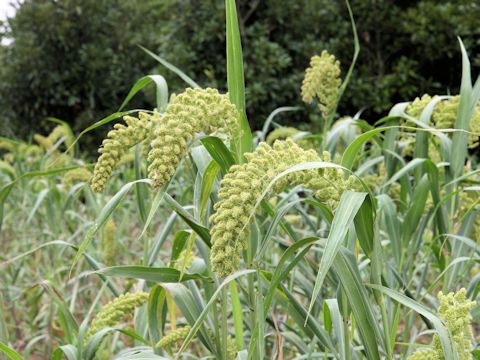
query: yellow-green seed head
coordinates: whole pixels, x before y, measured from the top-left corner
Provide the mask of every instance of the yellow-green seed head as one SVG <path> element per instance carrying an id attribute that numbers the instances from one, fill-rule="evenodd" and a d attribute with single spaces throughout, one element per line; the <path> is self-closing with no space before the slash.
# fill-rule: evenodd
<path id="1" fill-rule="evenodd" d="M 370 189 L 374 192 L 379 188 L 387 181 L 385 165 L 384 163 L 381 163 L 378 168 L 378 173 L 367 175 L 362 178 L 362 179 Z M 388 193 L 392 200 L 399 202 L 401 199 L 401 185 L 397 182 L 395 182 L 390 185 L 389 193 Z"/>
<path id="2" fill-rule="evenodd" d="M 43 151 L 41 147 L 37 145 L 21 144 L 19 147 L 19 151 L 23 153 L 27 156 L 37 156 L 43 154 Z"/>
<path id="3" fill-rule="evenodd" d="M 414 99 L 414 101 L 409 104 L 405 112 L 409 115 L 417 119 L 419 119 L 421 115 L 421 114 L 427 105 L 432 101 L 432 97 L 427 94 L 425 94 L 421 96 L 423 97 L 418 97 Z"/>
<path id="4" fill-rule="evenodd" d="M 100 192 L 104 190 L 107 181 L 110 177 L 112 172 L 118 165 L 122 158 L 128 151 L 131 147 L 143 141 L 148 137 L 160 120 L 159 114 L 150 115 L 146 113 L 140 112 L 138 118 L 127 116 L 124 117 L 125 125 L 118 123 L 114 125 L 114 129 L 108 133 L 99 150 L 100 155 L 95 166 L 93 179 L 91 185 L 92 189 L 96 192 Z"/>
<path id="5" fill-rule="evenodd" d="M 122 157 L 118 163 L 117 167 L 121 167 L 121 166 L 133 163 L 135 160 L 135 156 L 134 152 L 129 152 L 123 156 Z"/>
<path id="6" fill-rule="evenodd" d="M 232 166 L 223 179 L 218 194 L 220 200 L 214 206 L 215 212 L 210 219 L 212 226 L 212 246 L 211 259 L 213 270 L 221 277 L 227 276 L 239 268 L 241 251 L 246 247 L 246 239 L 248 234 L 250 218 L 258 199 L 276 176 L 292 166 L 308 162 L 317 162 L 322 160 L 314 150 L 304 150 L 291 140 L 291 138 L 284 141 L 278 139 L 271 148 L 267 143 L 260 143 L 254 152 L 245 154 L 246 163 Z M 269 195 L 278 193 L 288 186 L 302 185 L 315 191 L 315 196 L 333 207 L 337 206 L 340 193 L 351 185 L 351 180 L 343 181 L 343 172 L 329 169 L 320 170 L 310 169 L 291 173 L 277 180 L 269 190 Z M 325 186 L 329 191 L 324 191 Z"/>
<path id="7" fill-rule="evenodd" d="M 73 135 L 70 131 L 66 125 L 57 125 L 51 132 L 47 137 L 49 141 L 53 144 L 55 144 L 58 140 L 63 139 L 64 142 L 67 147 L 71 145 L 72 144 L 74 140 Z"/>
<path id="8" fill-rule="evenodd" d="M 227 339 L 227 360 L 233 360 L 237 359 L 237 353 L 236 346 L 235 342 L 231 336 L 228 336 Z"/>
<path id="9" fill-rule="evenodd" d="M 130 293 L 124 294 L 113 300 L 104 306 L 94 319 L 91 324 L 86 336 L 87 341 L 92 336 L 98 332 L 108 327 L 112 327 L 116 326 L 126 317 L 132 314 L 135 308 L 142 306 L 148 299 L 148 293 L 142 292 L 138 292 L 136 293 Z"/>
<path id="10" fill-rule="evenodd" d="M 432 117 L 434 127 L 438 129 L 443 129 L 454 128 L 457 118 L 458 111 L 460 103 L 460 96 L 456 95 L 447 100 L 441 101 L 435 108 Z M 480 129 L 480 107 L 477 106 L 470 121 L 470 126 L 469 131 L 478 134 Z M 479 145 L 479 135 L 469 134 L 469 148 L 473 149 Z"/>
<path id="11" fill-rule="evenodd" d="M 62 179 L 62 184 L 66 189 L 70 189 L 73 185 L 84 182 L 86 183 L 90 182 L 91 179 L 93 175 L 91 171 L 85 168 L 82 167 L 67 171 L 64 175 Z"/>
<path id="12" fill-rule="evenodd" d="M 117 228 L 114 220 L 111 217 L 106 223 L 103 230 L 102 243 L 102 249 L 104 261 L 106 265 L 110 266 L 114 264 L 116 255 L 117 247 Z"/>
<path id="13" fill-rule="evenodd" d="M 415 352 L 408 356 L 407 360 L 439 360 L 443 359 L 438 354 L 436 350 L 437 349 L 423 349 Z"/>
<path id="14" fill-rule="evenodd" d="M 472 342 L 473 336 L 471 325 L 472 317 L 470 312 L 475 304 L 475 302 L 468 299 L 466 295 L 466 290 L 463 288 L 456 293 L 452 292 L 446 295 L 441 292 L 437 295 L 440 303 L 437 313 L 451 334 L 457 351 L 459 360 L 471 360 L 472 356 L 471 351 L 473 348 Z M 434 349 L 420 350 L 409 356 L 407 360 L 428 359 L 445 360 L 442 346 L 437 333 L 433 340 Z"/>
<path id="15" fill-rule="evenodd" d="M 430 125 L 437 129 L 448 129 L 455 128 L 460 101 L 460 96 L 457 95 L 437 103 L 433 111 L 430 121 Z M 411 116 L 419 119 L 422 112 L 428 104 L 431 101 L 436 98 L 426 94 L 420 98 L 416 98 L 406 109 L 406 113 Z M 470 121 L 470 126 L 469 131 L 476 134 L 480 133 L 480 106 L 477 106 Z M 474 134 L 469 134 L 469 148 L 476 148 L 479 144 L 479 136 Z"/>
<path id="16" fill-rule="evenodd" d="M 178 328 L 172 331 L 168 334 L 163 337 L 162 338 L 155 346 L 155 348 L 161 349 L 162 348 L 169 347 L 175 344 L 184 340 L 187 336 L 191 329 L 191 327 L 189 326 L 183 326 L 185 327 Z"/>
<path id="17" fill-rule="evenodd" d="M 14 142 L 6 140 L 0 139 L 0 150 L 5 150 L 8 152 L 12 152 L 16 149 L 16 145 Z"/>
<path id="18" fill-rule="evenodd" d="M 69 130 L 66 125 L 58 125 L 52 130 L 48 136 L 44 136 L 39 134 L 34 134 L 33 138 L 43 149 L 47 151 L 52 150 L 57 142 L 58 141 L 63 138 L 64 141 L 67 146 L 69 146 L 74 142 L 73 136 Z"/>
<path id="19" fill-rule="evenodd" d="M 47 151 L 53 148 L 53 144 L 48 138 L 40 134 L 35 134 L 34 133 L 33 138 L 43 149 Z"/>
<path id="20" fill-rule="evenodd" d="M 266 139 L 266 142 L 270 145 L 271 145 L 277 140 L 284 140 L 288 138 L 292 138 L 294 136 L 299 133 L 299 130 L 293 127 L 278 127 L 269 133 Z"/>
<path id="21" fill-rule="evenodd" d="M 176 262 L 175 267 L 180 270 L 184 269 L 188 269 L 192 264 L 195 259 L 195 255 L 192 249 L 185 248 L 187 249 L 182 250 L 177 261 Z"/>
<path id="22" fill-rule="evenodd" d="M 472 317 L 470 312 L 475 304 L 475 302 L 468 299 L 466 295 L 466 291 L 463 287 L 461 290 L 455 293 L 452 292 L 446 295 L 441 292 L 437 295 L 440 302 L 438 310 L 438 315 L 444 322 L 451 333 L 459 356 L 459 360 L 468 360 L 472 359 L 471 351 L 473 348 L 472 342 L 473 338 L 473 334 L 471 326 Z M 441 347 L 440 341 L 436 335 L 434 341 L 440 352 Z"/>
<path id="23" fill-rule="evenodd" d="M 341 85 L 340 70 L 340 63 L 335 57 L 324 50 L 320 56 L 316 55 L 311 58 L 310 63 L 310 67 L 306 69 L 301 91 L 303 101 L 306 103 L 312 103 L 316 98 L 319 107 L 322 112 L 324 117 L 327 117 L 335 108 L 337 101 L 338 91 Z"/>
<path id="24" fill-rule="evenodd" d="M 155 131 L 148 158 L 150 163 L 149 174 L 154 187 L 158 188 L 166 184 L 173 176 L 181 160 L 186 154 L 188 145 L 198 133 L 202 132 L 206 134 L 218 133 L 231 135 L 235 133 L 239 122 L 239 112 L 226 95 L 221 94 L 215 89 L 195 89 L 189 88 L 184 92 L 172 98 L 164 114 L 162 123 Z"/>
<path id="25" fill-rule="evenodd" d="M 300 147 L 307 150 L 310 149 L 315 149 L 316 147 L 315 141 L 309 138 L 301 137 L 297 138 L 301 131 L 293 127 L 278 127 L 269 133 L 265 141 L 271 146 L 276 140 L 282 140 L 291 139 L 295 141 Z"/>

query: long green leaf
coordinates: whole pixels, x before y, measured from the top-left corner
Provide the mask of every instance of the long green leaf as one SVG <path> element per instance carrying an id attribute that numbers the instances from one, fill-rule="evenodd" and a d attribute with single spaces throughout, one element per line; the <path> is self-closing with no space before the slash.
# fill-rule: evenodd
<path id="1" fill-rule="evenodd" d="M 455 127 L 457 129 L 462 129 L 468 131 L 470 127 L 470 121 L 473 114 L 474 108 L 472 105 L 473 99 L 472 93 L 473 91 L 472 87 L 470 63 L 466 50 L 460 38 L 459 39 L 462 56 L 462 80 L 460 90 L 460 100 Z M 452 153 L 450 159 L 450 171 L 453 178 L 459 177 L 462 173 L 467 153 L 468 139 L 468 134 L 464 132 L 454 132 L 452 140 Z"/>
<path id="2" fill-rule="evenodd" d="M 223 173 L 227 173 L 229 168 L 235 163 L 235 159 L 231 153 L 222 141 L 217 137 L 212 136 L 208 136 L 203 138 L 200 140 L 208 152 L 221 168 Z"/>
<path id="3" fill-rule="evenodd" d="M 9 359 L 14 360 L 23 360 L 22 356 L 17 352 L 11 348 L 4 344 L 0 342 L 0 351 L 7 355 Z"/>
<path id="4" fill-rule="evenodd" d="M 189 213 L 177 202 L 168 194 L 165 194 L 165 200 L 169 205 L 173 207 L 174 211 L 184 220 L 207 245 L 207 246 L 211 247 L 211 237 L 208 229 L 203 226 Z"/>
<path id="5" fill-rule="evenodd" d="M 240 119 L 239 130 L 235 136 L 236 143 L 234 143 L 238 161 L 243 162 L 243 153 L 250 151 L 252 147 L 252 135 L 250 127 L 247 120 L 245 102 L 245 90 L 244 77 L 242 49 L 240 32 L 238 22 L 236 4 L 235 0 L 226 0 L 226 27 L 227 77 L 228 91 L 231 102 L 235 104 L 240 113 Z"/>
<path id="6" fill-rule="evenodd" d="M 130 189 L 137 183 L 150 183 L 150 180 L 146 179 L 141 179 L 126 184 L 119 190 L 105 206 L 97 217 L 93 226 L 88 232 L 83 242 L 80 244 L 79 249 L 75 257 L 71 266 L 72 270 L 85 251 L 97 233 L 103 226 L 107 221 L 113 212 L 121 203 Z"/>
<path id="7" fill-rule="evenodd" d="M 333 262 L 333 269 L 340 279 L 341 285 L 347 296 L 346 297 L 355 318 L 358 329 L 367 354 L 367 358 L 373 360 L 380 359 L 378 348 L 378 343 L 382 344 L 384 341 L 372 308 L 370 299 L 360 277 L 360 272 L 356 264 L 354 256 L 347 250 L 343 248 L 335 258 Z"/>
<path id="8" fill-rule="evenodd" d="M 168 103 L 168 88 L 167 83 L 164 77 L 160 75 L 149 75 L 144 77 L 143 77 L 136 82 L 129 92 L 119 109 L 118 112 L 122 111 L 132 98 L 142 89 L 150 83 L 154 82 L 156 86 L 156 104 L 158 111 L 164 112 L 166 108 Z"/>
<path id="9" fill-rule="evenodd" d="M 309 315 L 312 310 L 315 302 L 319 294 L 328 271 L 333 263 L 336 256 L 357 213 L 364 201 L 367 194 L 365 193 L 358 193 L 349 191 L 345 191 L 342 195 L 341 199 L 333 220 L 332 227 L 331 227 L 319 266 L 313 291 L 308 312 Z"/>
<path id="10" fill-rule="evenodd" d="M 168 69 L 173 72 L 177 75 L 184 81 L 193 88 L 199 88 L 200 86 L 192 79 L 179 69 L 158 55 L 155 54 L 149 50 L 141 46 L 139 46 L 141 49 L 149 55 Z"/>
<path id="11" fill-rule="evenodd" d="M 241 277 L 252 273 L 256 271 L 247 269 L 245 270 L 241 270 L 234 273 L 225 278 L 210 299 L 201 313 L 185 339 L 180 349 L 176 355 L 176 360 L 183 353 L 189 344 L 191 340 L 202 324 L 208 312 L 215 302 L 217 298 L 220 294 L 223 288 L 233 281 L 240 277 Z"/>
<path id="12" fill-rule="evenodd" d="M 157 267 L 137 266 L 133 265 L 131 266 L 115 266 L 101 269 L 95 272 L 96 273 L 112 277 L 123 277 L 141 279 L 157 283 L 175 283 L 200 278 L 205 279 L 209 279 L 199 274 L 193 274 L 185 273 L 181 277 L 181 272 L 176 269 L 164 267 Z"/>

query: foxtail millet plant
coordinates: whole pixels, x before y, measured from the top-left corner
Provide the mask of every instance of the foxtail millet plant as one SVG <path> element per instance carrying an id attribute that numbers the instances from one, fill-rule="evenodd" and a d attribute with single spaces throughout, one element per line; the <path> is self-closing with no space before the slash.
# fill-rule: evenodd
<path id="1" fill-rule="evenodd" d="M 149 137 L 154 128 L 160 121 L 160 117 L 158 113 L 151 115 L 144 112 L 140 112 L 137 118 L 130 116 L 125 116 L 124 119 L 126 126 L 118 123 L 114 125 L 114 129 L 107 134 L 107 138 L 103 140 L 102 145 L 98 150 L 101 155 L 98 159 L 94 169 L 94 174 L 91 183 L 92 189 L 96 192 L 102 192 L 105 188 L 106 183 L 110 177 L 113 171 L 130 148 L 140 143 Z"/>
<path id="2" fill-rule="evenodd" d="M 471 351 L 473 347 L 472 343 L 473 339 L 473 334 L 471 324 L 472 320 L 471 311 L 475 304 L 475 302 L 468 299 L 466 295 L 466 290 L 462 287 L 457 293 L 451 292 L 446 295 L 441 292 L 437 295 L 440 303 L 437 311 L 439 316 L 444 322 L 448 330 L 452 334 L 459 360 L 469 360 L 473 359 Z M 430 360 L 446 360 L 443 351 L 442 346 L 437 334 L 435 334 L 433 342 L 434 348 L 418 350 L 409 356 L 407 360 L 418 360 L 423 359 Z"/>
<path id="3" fill-rule="evenodd" d="M 314 150 L 304 150 L 291 140 L 276 140 L 272 147 L 264 143 L 260 143 L 254 152 L 245 154 L 246 164 L 232 166 L 223 179 L 218 194 L 220 200 L 214 205 L 215 212 L 210 219 L 212 226 L 212 246 L 211 259 L 213 271 L 223 277 L 239 269 L 241 251 L 247 247 L 246 241 L 249 231 L 248 226 L 257 201 L 272 180 L 290 167 L 309 162 L 318 162 L 323 161 Z M 334 210 L 343 191 L 354 186 L 354 180 L 351 176 L 345 182 L 342 170 L 336 169 L 322 169 L 304 170 L 291 173 L 277 180 L 269 192 L 275 194 L 281 191 L 287 186 L 303 185 L 307 188 L 314 190 L 317 198 L 325 201 Z M 325 152 L 323 160 L 330 161 L 329 154 Z"/>
<path id="4" fill-rule="evenodd" d="M 91 336 L 108 327 L 112 327 L 116 326 L 126 317 L 132 315 L 135 308 L 142 306 L 148 299 L 149 294 L 145 292 L 138 292 L 134 293 L 127 293 L 120 296 L 105 305 L 97 314 L 91 323 L 85 337 L 87 342 Z"/>
<path id="5" fill-rule="evenodd" d="M 148 171 L 154 187 L 158 188 L 166 184 L 173 176 L 181 160 L 186 154 L 188 145 L 198 133 L 202 132 L 206 134 L 226 134 L 231 136 L 236 133 L 239 120 L 239 112 L 226 95 L 221 94 L 215 89 L 210 88 L 204 89 L 197 88 L 195 89 L 189 88 L 184 92 L 175 96 L 171 99 L 159 125 L 155 130 L 148 158 L 150 165 Z"/>
<path id="6" fill-rule="evenodd" d="M 306 69 L 304 78 L 301 90 L 302 98 L 305 103 L 311 103 L 317 100 L 319 109 L 322 113 L 324 118 L 328 118 L 332 112 L 336 107 L 338 99 L 338 92 L 341 84 L 340 71 L 340 63 L 335 57 L 324 50 L 321 54 L 313 56 L 310 61 L 310 67 Z"/>

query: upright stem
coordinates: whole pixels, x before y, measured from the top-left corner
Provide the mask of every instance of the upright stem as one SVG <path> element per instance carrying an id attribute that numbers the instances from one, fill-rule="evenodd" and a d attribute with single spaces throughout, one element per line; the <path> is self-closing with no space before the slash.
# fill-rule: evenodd
<path id="1" fill-rule="evenodd" d="M 222 345 L 223 343 L 221 356 L 223 360 L 228 360 L 227 357 L 227 352 L 228 330 L 228 326 L 227 322 L 228 318 L 228 314 L 227 310 L 228 304 L 228 287 L 224 287 L 221 291 L 221 295 L 222 317 L 221 328 L 222 343 Z"/>

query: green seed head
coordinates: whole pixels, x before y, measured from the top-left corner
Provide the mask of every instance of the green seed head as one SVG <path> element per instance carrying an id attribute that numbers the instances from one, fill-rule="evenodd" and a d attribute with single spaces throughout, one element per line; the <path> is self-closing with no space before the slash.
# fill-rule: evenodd
<path id="1" fill-rule="evenodd" d="M 221 94 L 215 89 L 193 89 L 189 88 L 183 93 L 172 98 L 164 114 L 161 124 L 155 131 L 148 158 L 150 163 L 149 174 L 155 188 L 159 188 L 168 182 L 174 174 L 181 160 L 186 154 L 188 145 L 198 133 L 202 132 L 206 134 L 220 133 L 225 134 L 233 134 L 238 126 L 239 112 L 226 95 Z"/>
<path id="2" fill-rule="evenodd" d="M 113 300 L 104 306 L 92 322 L 86 336 L 87 341 L 96 333 L 108 327 L 112 327 L 116 326 L 126 317 L 132 314 L 135 308 L 139 307 L 145 303 L 148 299 L 149 294 L 144 292 L 139 292 L 135 293 L 130 293 L 124 294 Z"/>
<path id="3" fill-rule="evenodd" d="M 437 349 L 424 349 L 417 351 L 410 355 L 407 359 L 408 360 L 441 360 L 444 358 L 439 356 L 436 350 Z"/>
<path id="4" fill-rule="evenodd" d="M 310 138 L 298 137 L 301 132 L 297 129 L 293 127 L 278 127 L 269 133 L 265 141 L 271 146 L 276 140 L 281 140 L 290 139 L 294 140 L 300 147 L 306 150 L 313 149 L 317 148 L 315 141 Z"/>
<path id="5" fill-rule="evenodd" d="M 299 133 L 299 130 L 293 127 L 278 127 L 269 133 L 266 139 L 266 142 L 270 145 L 271 145 L 277 140 L 284 140 L 288 138 L 292 138 L 294 136 Z"/>
<path id="6" fill-rule="evenodd" d="M 448 129 L 455 128 L 460 102 L 460 96 L 456 95 L 446 100 L 443 100 L 437 103 L 434 109 L 430 120 L 430 124 L 437 129 Z M 479 144 L 480 122 L 480 106 L 477 106 L 470 121 L 470 126 L 469 131 L 473 133 L 469 135 L 469 148 L 476 148 Z M 423 111 L 430 101 L 436 98 L 426 94 L 420 98 L 416 98 L 406 109 L 406 113 L 414 118 L 419 119 Z M 433 136 L 434 141 L 438 139 Z M 432 149 L 428 149 L 430 154 Z"/>
<path id="7" fill-rule="evenodd" d="M 315 151 L 302 149 L 290 139 L 283 141 L 278 139 L 271 148 L 267 143 L 261 143 L 254 152 L 245 154 L 246 164 L 232 166 L 222 181 L 218 195 L 220 200 L 214 206 L 215 212 L 210 219 L 212 225 L 212 248 L 211 259 L 213 270 L 222 277 L 229 275 L 239 268 L 241 251 L 246 248 L 246 240 L 249 230 L 249 221 L 257 201 L 273 179 L 287 169 L 293 166 L 308 162 L 317 162 L 322 160 Z M 341 193 L 352 185 L 353 180 L 344 180 L 342 170 L 334 169 L 311 169 L 291 173 L 278 179 L 269 190 L 269 195 L 279 193 L 287 186 L 296 186 L 302 184 L 315 191 L 315 197 L 333 208 L 337 206 Z M 323 156 L 325 161 L 329 161 L 331 157 L 327 153 Z"/>
<path id="8" fill-rule="evenodd" d="M 156 345 L 155 348 L 161 349 L 162 348 L 169 347 L 179 342 L 184 340 L 187 336 L 191 329 L 191 327 L 189 326 L 183 326 L 185 327 L 178 328 L 172 331 L 168 334 L 163 337 Z"/>
<path id="9" fill-rule="evenodd" d="M 324 117 L 327 117 L 335 108 L 337 101 L 338 91 L 341 85 L 340 70 L 340 63 L 335 57 L 324 50 L 320 56 L 316 55 L 311 58 L 310 63 L 310 67 L 306 69 L 301 91 L 303 101 L 306 103 L 312 103 L 316 98 L 319 107 L 322 112 Z"/>
<path id="10" fill-rule="evenodd" d="M 472 317 L 470 312 L 475 304 L 475 302 L 469 300 L 466 296 L 466 291 L 463 287 L 461 290 L 455 293 L 452 292 L 446 295 L 441 292 L 437 295 L 440 302 L 438 310 L 438 316 L 442 319 L 452 335 L 459 356 L 459 360 L 467 360 L 472 359 L 471 351 L 473 347 L 472 342 L 473 338 L 473 334 L 471 326 Z M 441 351 L 440 341 L 436 335 L 434 341 L 438 351 Z"/>
<path id="11" fill-rule="evenodd" d="M 93 178 L 91 184 L 92 189 L 96 192 L 100 192 L 104 190 L 106 183 L 115 167 L 117 167 L 123 157 L 131 147 L 143 141 L 149 136 L 160 119 L 158 114 L 151 115 L 140 112 L 138 118 L 127 116 L 123 117 L 126 125 L 116 123 L 113 129 L 107 134 L 107 138 L 103 141 L 102 146 L 99 150 L 100 155 L 95 166 Z"/>
<path id="12" fill-rule="evenodd" d="M 451 334 L 457 351 L 459 360 L 471 360 L 472 356 L 471 351 L 473 347 L 472 342 L 473 338 L 473 334 L 471 326 L 472 317 L 470 313 L 476 302 L 470 301 L 466 296 L 466 289 L 462 289 L 455 293 L 452 292 L 446 295 L 441 292 L 437 295 L 440 302 L 437 312 L 440 318 L 444 323 Z M 409 356 L 407 360 L 434 359 L 445 360 L 441 343 L 438 335 L 435 334 L 433 344 L 435 348 L 427 350 L 420 350 Z"/>
<path id="13" fill-rule="evenodd" d="M 102 243 L 101 243 L 103 254 L 104 261 L 106 265 L 110 266 L 114 264 L 116 255 L 117 247 L 117 228 L 114 220 L 111 217 L 106 223 L 103 230 Z"/>
<path id="14" fill-rule="evenodd" d="M 73 185 L 84 182 L 87 183 L 91 181 L 92 175 L 93 175 L 91 171 L 85 168 L 82 167 L 67 171 L 64 175 L 62 179 L 62 185 L 67 189 L 71 188 Z"/>

